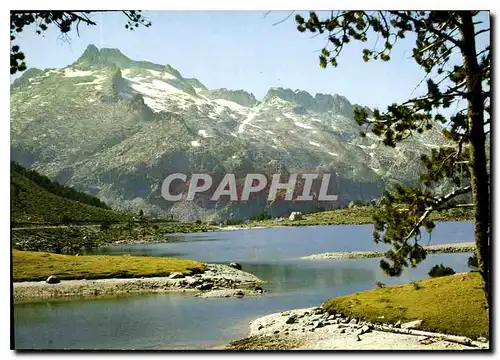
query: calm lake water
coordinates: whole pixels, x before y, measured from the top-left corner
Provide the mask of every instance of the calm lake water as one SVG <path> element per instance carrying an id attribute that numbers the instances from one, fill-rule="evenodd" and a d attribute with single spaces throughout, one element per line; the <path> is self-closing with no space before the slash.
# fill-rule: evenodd
<path id="1" fill-rule="evenodd" d="M 377 280 L 389 285 L 427 278 L 427 273 L 433 265 L 443 263 L 458 272 L 468 271 L 467 259 L 470 254 L 441 254 L 431 255 L 415 269 L 407 269 L 400 278 L 388 278 L 378 267 L 379 259 L 335 260 L 299 260 L 302 256 L 323 252 L 383 250 L 384 246 L 372 242 L 373 225 L 323 226 L 256 229 L 177 235 L 179 242 L 147 245 L 125 245 L 99 249 L 94 253 L 160 256 L 172 256 L 216 263 L 240 262 L 244 269 L 269 282 L 263 286 L 268 291 L 265 296 L 254 298 L 201 299 L 185 294 L 142 294 L 103 299 L 77 299 L 18 304 L 14 306 L 16 349 L 131 349 L 202 348 L 226 343 L 248 335 L 248 321 L 260 316 L 288 309 L 317 306 L 329 298 L 373 288 Z M 467 242 L 473 240 L 473 224 L 469 222 L 438 223 L 432 234 L 432 244 Z M 427 244 L 428 235 L 422 235 L 422 243 Z"/>

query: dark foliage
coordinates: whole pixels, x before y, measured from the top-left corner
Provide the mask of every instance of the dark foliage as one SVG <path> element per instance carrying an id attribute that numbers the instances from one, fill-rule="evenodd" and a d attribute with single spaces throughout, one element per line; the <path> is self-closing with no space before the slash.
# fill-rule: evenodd
<path id="1" fill-rule="evenodd" d="M 435 277 L 440 277 L 444 276 L 451 275 L 455 274 L 455 272 L 452 268 L 444 266 L 443 264 L 438 264 L 440 265 L 436 265 L 433 267 L 431 269 L 428 273 L 429 276 L 434 278 Z"/>

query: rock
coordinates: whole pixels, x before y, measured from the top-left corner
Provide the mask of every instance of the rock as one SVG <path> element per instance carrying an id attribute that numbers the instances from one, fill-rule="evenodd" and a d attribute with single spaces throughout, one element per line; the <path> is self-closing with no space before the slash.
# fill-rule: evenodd
<path id="1" fill-rule="evenodd" d="M 359 335 L 356 335 L 356 341 L 361 341 L 361 339 Z"/>
<path id="2" fill-rule="evenodd" d="M 232 295 L 239 298 L 241 298 L 245 295 L 243 291 L 239 290 L 240 291 L 237 291 Z"/>
<path id="3" fill-rule="evenodd" d="M 279 333 L 279 330 L 276 330 L 272 333 L 277 334 Z"/>
<path id="4" fill-rule="evenodd" d="M 55 276 L 51 276 L 53 275 L 50 276 L 46 279 L 46 283 L 51 284 L 55 284 L 60 283 L 60 280 Z"/>
<path id="5" fill-rule="evenodd" d="M 300 212 L 292 212 L 289 216 L 289 220 L 292 221 L 302 220 L 303 218 L 303 214 Z"/>
<path id="6" fill-rule="evenodd" d="M 263 325 L 259 325 L 257 329 L 258 330 L 260 330 L 264 328 L 264 326 Z"/>
<path id="7" fill-rule="evenodd" d="M 341 334 L 346 333 L 346 329 L 345 328 L 341 328 L 343 329 L 340 329 L 340 333 L 343 333 Z"/>
<path id="8" fill-rule="evenodd" d="M 358 320 L 357 319 L 353 319 L 348 323 L 354 325 L 358 323 Z"/>
<path id="9" fill-rule="evenodd" d="M 394 325 L 395 328 L 400 328 L 401 326 L 401 322 L 399 319 Z"/>
<path id="10" fill-rule="evenodd" d="M 297 315 L 293 315 L 291 316 L 286 320 L 286 324 L 293 324 L 295 323 L 297 319 Z"/>
<path id="11" fill-rule="evenodd" d="M 340 323 L 345 324 L 347 324 L 349 322 L 347 318 L 343 318 L 345 319 L 341 319 L 340 322 Z"/>
<path id="12" fill-rule="evenodd" d="M 186 283 L 188 287 L 195 287 L 201 284 L 201 281 L 198 279 L 193 278 L 186 280 Z"/>
<path id="13" fill-rule="evenodd" d="M 369 325 L 365 325 L 360 329 L 358 330 L 357 335 L 363 335 L 363 334 L 371 332 L 371 327 Z"/>
<path id="14" fill-rule="evenodd" d="M 260 286 L 256 286 L 254 290 L 259 293 L 263 293 L 264 291 Z"/>
<path id="15" fill-rule="evenodd" d="M 318 322 L 313 326 L 316 330 L 316 328 L 320 328 L 324 327 L 324 323 L 320 321 Z"/>
<path id="16" fill-rule="evenodd" d="M 478 337 L 476 340 L 479 342 L 487 343 L 488 341 L 488 339 L 484 337 Z"/>
<path id="17" fill-rule="evenodd" d="M 199 290 L 209 290 L 213 288 L 214 284 L 210 282 L 205 282 L 201 284 L 196 286 L 196 289 Z"/>
<path id="18" fill-rule="evenodd" d="M 241 264 L 239 264 L 235 262 L 231 262 L 229 265 L 229 266 L 234 268 L 238 270 L 242 270 L 242 268 Z"/>
<path id="19" fill-rule="evenodd" d="M 336 315 L 335 313 L 335 318 L 342 318 L 342 314 L 338 313 Z"/>
<path id="20" fill-rule="evenodd" d="M 313 314 L 322 314 L 326 311 L 324 309 L 320 307 L 315 307 L 317 308 L 312 309 Z"/>
<path id="21" fill-rule="evenodd" d="M 401 324 L 401 328 L 404 329 L 416 329 L 420 327 L 423 321 L 421 320 L 416 320 L 414 321 L 413 321 Z"/>
<path id="22" fill-rule="evenodd" d="M 169 276 L 170 279 L 176 279 L 185 278 L 185 275 L 179 272 L 173 272 L 175 273 L 171 273 Z"/>

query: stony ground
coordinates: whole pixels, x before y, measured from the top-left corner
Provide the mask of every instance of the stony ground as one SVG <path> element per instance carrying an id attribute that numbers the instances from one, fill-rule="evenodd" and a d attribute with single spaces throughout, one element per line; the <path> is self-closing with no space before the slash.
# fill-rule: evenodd
<path id="1" fill-rule="evenodd" d="M 451 336 L 448 338 L 470 344 L 468 345 L 438 338 L 443 334 L 435 334 L 411 329 L 418 329 L 418 321 L 412 323 L 391 325 L 387 324 L 373 324 L 345 317 L 341 314 L 331 314 L 318 307 L 276 313 L 259 318 L 250 323 L 250 333 L 248 338 L 236 341 L 224 347 L 217 349 L 236 350 L 356 350 L 362 349 L 369 350 L 404 350 L 408 349 L 417 350 L 479 350 L 488 348 L 488 343 L 482 342 L 487 339 L 473 340 L 462 337 Z M 422 335 L 401 334 L 377 330 L 382 328 L 389 329 L 394 328 L 398 330 L 426 334 Z"/>
<path id="2" fill-rule="evenodd" d="M 207 264 L 207 270 L 203 273 L 190 276 L 185 276 L 179 273 L 172 274 L 168 277 L 135 278 L 87 280 L 68 280 L 53 284 L 49 284 L 44 281 L 36 282 L 17 282 L 13 284 L 14 301 L 80 296 L 105 296 L 130 293 L 163 292 L 193 292 L 202 297 L 227 297 L 234 296 L 239 297 L 262 294 L 263 290 L 259 286 L 263 281 L 251 274 L 226 265 L 214 264 Z"/>
<path id="3" fill-rule="evenodd" d="M 355 259 L 364 258 L 385 257 L 385 251 L 351 251 L 349 252 L 334 252 L 315 254 L 302 257 L 302 259 L 316 260 L 325 259 L 329 259 L 333 260 L 338 259 Z M 427 253 L 448 253 L 467 252 L 471 252 L 475 251 L 475 243 L 471 242 L 465 242 L 467 243 L 444 244 L 424 246 Z"/>

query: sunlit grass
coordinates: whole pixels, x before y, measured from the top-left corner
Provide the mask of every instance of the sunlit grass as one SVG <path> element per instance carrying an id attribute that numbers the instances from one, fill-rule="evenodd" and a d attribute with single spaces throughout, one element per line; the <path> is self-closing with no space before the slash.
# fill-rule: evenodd
<path id="1" fill-rule="evenodd" d="M 474 339 L 480 336 L 488 336 L 488 315 L 481 277 L 478 273 L 470 273 L 442 277 L 419 281 L 417 287 L 412 283 L 403 285 L 386 287 L 330 299 L 324 303 L 323 307 L 331 313 L 339 312 L 350 316 L 375 322 L 394 323 L 400 320 L 404 322 L 418 319 L 423 320 L 421 329 L 459 335 L 468 336 Z"/>
<path id="2" fill-rule="evenodd" d="M 54 275 L 61 279 L 87 279 L 110 278 L 125 278 L 166 276 L 174 272 L 179 272 L 186 274 L 199 273 L 204 269 L 204 265 L 196 261 L 162 257 L 130 256 L 117 256 L 99 255 L 79 256 L 65 255 L 41 252 L 21 251 L 13 250 L 13 280 L 17 282 L 22 281 L 36 281 L 45 280 L 48 276 Z"/>

